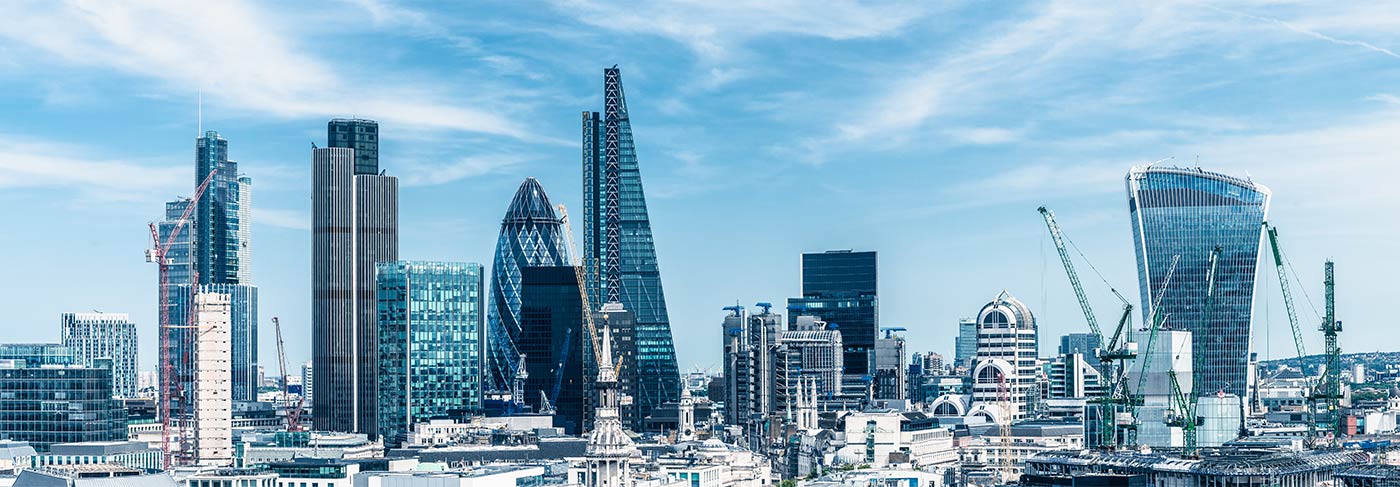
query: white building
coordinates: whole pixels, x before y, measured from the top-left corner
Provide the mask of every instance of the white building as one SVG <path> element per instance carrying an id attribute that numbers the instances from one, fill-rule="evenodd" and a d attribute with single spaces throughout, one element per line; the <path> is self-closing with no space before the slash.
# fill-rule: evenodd
<path id="1" fill-rule="evenodd" d="M 196 459 L 199 464 L 213 466 L 231 465 L 233 459 L 231 381 L 231 329 L 230 296 L 224 293 L 199 293 L 194 297 L 195 326 L 197 331 L 196 356 L 196 383 L 194 433 L 196 440 Z"/>
<path id="2" fill-rule="evenodd" d="M 1010 426 L 1006 437 L 1001 436 L 999 427 L 995 425 L 985 425 L 978 428 L 971 436 L 959 438 L 957 443 L 961 461 L 996 465 L 1000 464 L 1004 458 L 1008 459 L 1014 471 L 1018 473 L 1027 459 L 1039 453 L 1065 449 L 1079 449 L 1084 447 L 1084 427 L 1077 422 L 1051 422 L 1033 421 Z"/>
<path id="3" fill-rule="evenodd" d="M 667 478 L 683 481 L 694 487 L 764 487 L 776 482 L 768 458 L 748 450 L 729 445 L 717 439 L 712 438 L 701 442 L 690 441 L 674 445 L 675 453 L 658 457 L 656 461 Z"/>
<path id="4" fill-rule="evenodd" d="M 317 432 L 309 432 L 306 446 L 279 446 L 276 440 L 276 432 L 259 432 L 242 435 L 243 450 L 240 465 L 247 466 L 291 461 L 298 458 L 312 458 L 346 460 L 355 460 L 372 458 L 382 456 L 384 450 L 382 442 L 369 440 L 365 434 Z"/>
<path id="5" fill-rule="evenodd" d="M 504 430 L 527 431 L 543 428 L 553 428 L 553 416 L 541 414 L 498 417 L 474 417 L 465 423 L 449 419 L 435 419 L 415 424 L 412 431 L 408 432 L 405 446 L 447 446 L 472 443 L 481 436 L 477 434 L 485 430 Z"/>
<path id="6" fill-rule="evenodd" d="M 1137 408 L 1138 444 L 1152 447 L 1184 447 L 1184 436 L 1174 395 L 1170 373 L 1174 371 L 1179 389 L 1189 397 L 1193 387 L 1192 338 L 1190 331 L 1158 330 L 1151 344 L 1145 344 L 1126 375 L 1128 388 L 1138 394 L 1143 394 L 1143 405 Z M 1144 380 L 1143 365 L 1146 359 L 1148 368 Z"/>
<path id="7" fill-rule="evenodd" d="M 304 405 L 309 408 L 313 403 L 314 391 L 314 369 L 312 361 L 307 361 L 302 365 L 301 372 L 302 395 L 304 398 Z"/>
<path id="8" fill-rule="evenodd" d="M 916 468 L 925 469 L 951 467 L 957 460 L 957 451 L 954 445 L 952 428 L 938 426 L 935 418 L 915 412 L 881 411 L 877 412 L 853 412 L 846 415 L 843 420 L 847 445 L 837 456 L 849 457 L 851 453 L 856 453 L 863 463 L 877 468 L 893 465 L 910 465 Z"/>
<path id="9" fill-rule="evenodd" d="M 983 307 L 977 318 L 977 347 L 973 362 L 973 379 L 972 410 L 967 413 L 985 415 L 989 422 L 1017 421 L 1027 417 L 1029 397 L 1033 394 L 1038 396 L 1039 386 L 1036 381 L 1040 373 L 1038 365 L 1038 338 L 1036 321 L 1028 307 L 1004 290 L 994 300 Z"/>

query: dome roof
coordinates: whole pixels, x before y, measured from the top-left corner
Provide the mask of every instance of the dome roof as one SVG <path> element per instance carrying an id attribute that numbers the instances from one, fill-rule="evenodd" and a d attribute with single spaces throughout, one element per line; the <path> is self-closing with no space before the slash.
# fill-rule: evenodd
<path id="1" fill-rule="evenodd" d="M 1002 291 L 998 297 L 983 307 L 978 316 L 979 328 L 997 327 L 995 328 L 1012 327 L 1024 330 L 1036 330 L 1035 317 L 1026 305 L 1006 291 Z"/>
<path id="2" fill-rule="evenodd" d="M 504 218 L 505 223 L 525 223 L 538 222 L 559 223 L 560 221 L 547 195 L 538 181 L 532 177 L 528 177 L 521 184 L 513 198 Z"/>

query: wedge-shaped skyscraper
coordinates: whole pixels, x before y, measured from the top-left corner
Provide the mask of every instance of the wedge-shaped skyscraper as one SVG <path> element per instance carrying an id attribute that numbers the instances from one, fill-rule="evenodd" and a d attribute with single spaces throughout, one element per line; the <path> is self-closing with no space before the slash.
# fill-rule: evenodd
<path id="1" fill-rule="evenodd" d="M 1271 194 L 1268 188 L 1251 181 L 1195 168 L 1149 166 L 1132 168 L 1125 177 L 1138 267 L 1144 323 L 1152 313 L 1151 304 L 1165 288 L 1157 314 L 1165 318 L 1167 327 L 1192 332 L 1194 382 L 1197 395 L 1212 395 L 1221 391 L 1245 398 L 1250 381 L 1248 360 L 1250 349 L 1252 310 L 1258 259 L 1262 241 L 1262 223 L 1266 218 Z M 1216 263 L 1213 299 L 1207 303 L 1211 253 L 1217 246 L 1221 249 Z M 1169 283 L 1166 278 L 1175 257 L 1180 256 Z"/>
<path id="2" fill-rule="evenodd" d="M 619 68 L 604 68 L 604 112 L 583 112 L 584 243 L 585 262 L 590 300 L 595 306 L 616 302 L 635 314 L 636 363 L 623 365 L 636 368 L 636 414 L 644 419 L 656 406 L 669 401 L 678 401 L 680 394 L 679 374 L 655 248 Z"/>
<path id="3" fill-rule="evenodd" d="M 528 267 L 550 267 L 571 265 L 561 221 L 543 188 L 535 178 L 527 178 L 520 186 L 510 204 L 503 219 L 492 266 L 488 312 L 489 374 L 485 381 L 497 391 L 508 391 L 513 386 L 520 359 L 518 343 L 521 331 L 522 269 Z M 514 398 L 519 402 L 526 398 Z"/>

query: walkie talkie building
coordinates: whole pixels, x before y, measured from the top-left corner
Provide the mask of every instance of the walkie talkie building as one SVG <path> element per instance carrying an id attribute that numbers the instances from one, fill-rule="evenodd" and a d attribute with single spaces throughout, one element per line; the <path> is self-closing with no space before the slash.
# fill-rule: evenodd
<path id="1" fill-rule="evenodd" d="M 1271 194 L 1269 189 L 1252 181 L 1196 168 L 1148 166 L 1133 167 L 1125 177 L 1137 260 L 1144 324 L 1150 319 L 1152 303 L 1165 287 L 1157 313 L 1165 318 L 1165 327 L 1192 332 L 1195 394 L 1202 395 L 1224 392 L 1246 398 L 1249 379 L 1252 310 L 1256 277 L 1265 221 Z M 1213 295 L 1208 307 L 1207 296 L 1211 253 L 1218 246 L 1221 250 L 1217 260 Z M 1166 278 L 1175 256 L 1180 256 L 1169 283 Z"/>

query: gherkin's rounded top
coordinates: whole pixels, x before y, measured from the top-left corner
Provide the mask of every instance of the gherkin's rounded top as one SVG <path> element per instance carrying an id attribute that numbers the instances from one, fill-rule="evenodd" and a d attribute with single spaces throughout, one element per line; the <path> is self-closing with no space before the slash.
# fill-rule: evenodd
<path id="1" fill-rule="evenodd" d="M 529 176 L 522 183 L 514 196 L 503 220 L 504 223 L 525 223 L 538 222 L 561 223 L 543 188 L 535 178 Z"/>

